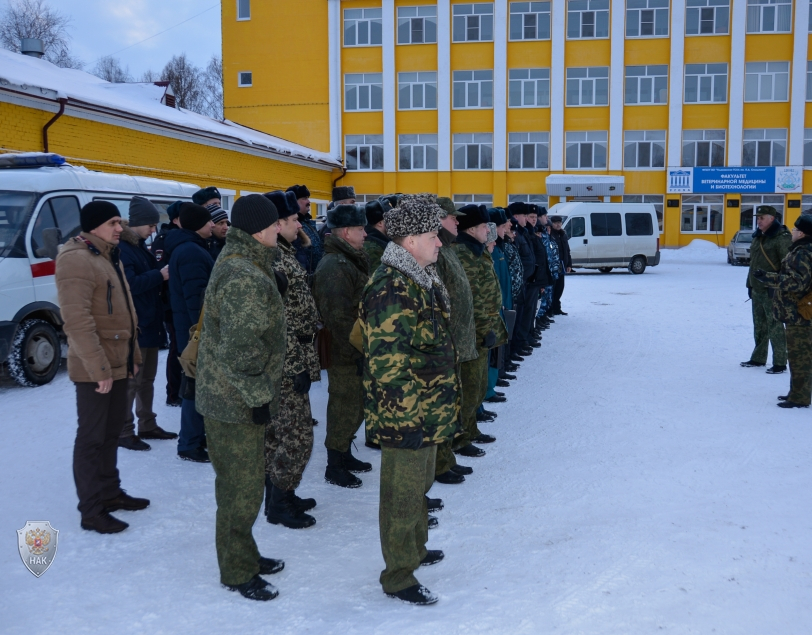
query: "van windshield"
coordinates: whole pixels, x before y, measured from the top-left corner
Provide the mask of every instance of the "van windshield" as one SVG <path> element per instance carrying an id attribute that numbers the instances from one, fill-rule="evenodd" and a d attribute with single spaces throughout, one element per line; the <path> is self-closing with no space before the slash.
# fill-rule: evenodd
<path id="1" fill-rule="evenodd" d="M 11 257 L 22 258 L 27 257 L 24 241 L 27 224 L 36 199 L 37 195 L 29 192 L 20 192 L 0 190 L 0 258 Z"/>

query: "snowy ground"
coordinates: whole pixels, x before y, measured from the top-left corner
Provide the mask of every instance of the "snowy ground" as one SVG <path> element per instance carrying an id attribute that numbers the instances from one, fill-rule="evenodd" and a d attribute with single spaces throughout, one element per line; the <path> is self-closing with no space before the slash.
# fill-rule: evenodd
<path id="1" fill-rule="evenodd" d="M 379 456 L 361 445 L 357 454 L 375 466 L 359 490 L 338 489 L 323 482 L 326 385 L 315 384 L 316 447 L 300 493 L 318 499 L 316 527 L 295 532 L 258 520 L 254 532 L 263 554 L 286 559 L 286 569 L 271 579 L 282 593 L 272 603 L 253 603 L 220 588 L 214 546 L 213 474 L 210 466 L 177 461 L 173 442 L 154 442 L 151 453 L 119 452 L 123 483 L 132 495 L 151 497 L 151 508 L 137 513 L 118 512 L 131 528 L 115 537 L 81 531 L 71 471 L 75 411 L 72 387 L 63 370 L 50 386 L 24 390 L 3 379 L 0 390 L 0 633 L 195 633 L 406 633 L 605 634 L 679 633 L 806 634 L 812 627 L 812 514 L 806 509 L 812 472 L 812 411 L 776 409 L 775 397 L 786 392 L 789 378 L 738 367 L 751 351 L 750 305 L 745 303 L 744 268 L 725 265 L 725 251 L 706 245 L 663 253 L 663 264 L 637 277 L 624 272 L 578 274 L 567 280 L 564 316 L 544 336 L 544 347 L 524 363 L 495 422 L 482 428 L 498 437 L 484 458 L 464 461 L 476 469 L 463 486 L 435 485 L 430 494 L 445 499 L 439 528 L 431 532 L 429 546 L 446 551 L 444 562 L 418 571 L 419 579 L 442 598 L 434 607 L 411 607 L 383 596 L 377 581 L 383 563 L 378 542 L 377 508 Z M 60 531 L 58 554 L 51 569 L 38 580 L 21 565 L 15 533 L 28 520 L 48 520 Z M 162 426 L 177 431 L 180 410 L 159 406 Z"/>

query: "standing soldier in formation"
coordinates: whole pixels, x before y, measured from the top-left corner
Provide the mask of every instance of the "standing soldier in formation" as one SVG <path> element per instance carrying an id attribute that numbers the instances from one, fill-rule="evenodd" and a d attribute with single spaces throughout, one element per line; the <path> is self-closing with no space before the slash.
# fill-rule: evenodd
<path id="1" fill-rule="evenodd" d="M 392 208 L 387 199 L 380 199 L 366 204 L 365 208 L 365 212 L 367 220 L 367 225 L 365 229 L 366 235 L 364 246 L 369 262 L 369 267 L 370 275 L 373 275 L 380 264 L 381 258 L 386 247 L 390 240 L 386 233 L 384 217 L 384 213 Z"/>
<path id="2" fill-rule="evenodd" d="M 331 337 L 331 364 L 328 370 L 328 387 L 327 426 L 325 442 L 328 456 L 325 478 L 329 483 L 343 487 L 355 488 L 362 486 L 362 481 L 352 473 L 371 472 L 372 464 L 356 459 L 351 452 L 351 444 L 364 416 L 362 377 L 364 355 L 350 343 L 350 336 L 358 316 L 358 309 L 364 287 L 369 279 L 368 261 L 364 249 L 366 217 L 363 208 L 354 204 L 337 206 L 327 212 L 327 226 L 331 232 L 325 239 L 325 253 L 315 272 L 313 280 L 313 292 L 319 312 Z"/>
<path id="3" fill-rule="evenodd" d="M 265 446 L 266 468 L 266 489 L 265 512 L 268 522 L 292 528 L 311 527 L 317 520 L 304 512 L 316 506 L 316 500 L 299 498 L 295 491 L 299 485 L 313 449 L 313 429 L 309 393 L 312 381 L 320 381 L 320 369 L 314 341 L 319 316 L 309 286 L 306 272 L 297 260 L 293 243 L 301 226 L 297 218 L 299 209 L 295 199 L 279 190 L 265 195 L 275 206 L 279 215 L 278 258 L 274 264 L 276 274 L 288 287 L 283 299 L 287 329 L 287 341 L 279 410 L 267 426 Z"/>
<path id="4" fill-rule="evenodd" d="M 294 185 L 285 190 L 292 193 L 296 197 L 299 208 L 298 217 L 304 236 L 301 235 L 292 243 L 296 250 L 296 257 L 306 272 L 308 276 L 312 276 L 323 254 L 323 244 L 315 223 L 311 216 L 310 192 L 306 185 Z"/>
<path id="5" fill-rule="evenodd" d="M 773 314 L 773 301 L 768 292 L 766 285 L 755 277 L 755 272 L 760 269 L 770 273 L 777 273 L 780 269 L 782 261 L 787 254 L 792 243 L 792 238 L 788 229 L 777 220 L 777 212 L 773 206 L 763 205 L 756 208 L 756 220 L 758 228 L 754 233 L 750 251 L 750 266 L 747 282 L 748 294 L 752 301 L 755 347 L 748 361 L 740 363 L 744 367 L 765 367 L 768 357 L 768 346 L 772 344 L 773 356 L 773 366 L 766 371 L 771 374 L 778 374 L 786 371 L 787 357 L 787 347 L 785 327 Z"/>
<path id="6" fill-rule="evenodd" d="M 365 367 L 364 380 L 366 421 L 382 447 L 379 516 L 381 545 L 386 567 L 379 577 L 385 594 L 413 604 L 434 604 L 438 597 L 417 582 L 413 572 L 420 566 L 432 565 L 444 557 L 443 551 L 426 549 L 428 516 L 425 496 L 434 480 L 437 445 L 454 436 L 458 425 L 460 388 L 456 370 L 456 355 L 449 322 L 451 307 L 448 295 L 434 267 L 441 245 L 436 233 L 441 228 L 437 204 L 427 197 L 408 197 L 385 215 L 387 230 L 393 241 L 386 248 L 381 263 L 364 291 L 361 313 Z"/>
<path id="7" fill-rule="evenodd" d="M 216 201 L 205 206 L 211 214 L 211 219 L 214 224 L 212 230 L 212 234 L 208 241 L 209 252 L 212 257 L 212 259 L 216 261 L 225 244 L 226 235 L 230 226 L 227 213 Z"/>

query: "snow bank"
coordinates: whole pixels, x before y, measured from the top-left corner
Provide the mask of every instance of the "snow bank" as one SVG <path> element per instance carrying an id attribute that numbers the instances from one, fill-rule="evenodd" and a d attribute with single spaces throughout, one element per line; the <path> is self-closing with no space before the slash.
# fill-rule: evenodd
<path id="1" fill-rule="evenodd" d="M 713 242 L 702 239 L 695 239 L 688 245 L 678 249 L 665 249 L 661 250 L 661 262 L 665 263 L 684 264 L 713 264 L 726 263 L 727 256 L 726 251 L 726 246 L 721 247 Z"/>

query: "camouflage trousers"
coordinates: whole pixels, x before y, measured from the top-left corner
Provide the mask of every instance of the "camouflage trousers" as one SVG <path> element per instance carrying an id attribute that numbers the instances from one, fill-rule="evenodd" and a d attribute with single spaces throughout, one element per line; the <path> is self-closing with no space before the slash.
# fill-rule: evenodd
<path id="1" fill-rule="evenodd" d="M 751 355 L 751 361 L 761 364 L 766 364 L 768 356 L 768 346 L 772 344 L 774 365 L 783 366 L 787 364 L 787 343 L 784 324 L 775 318 L 773 312 L 773 301 L 766 291 L 752 289 L 752 307 L 754 330 L 755 347 Z"/>
<path id="2" fill-rule="evenodd" d="M 453 448 L 461 448 L 471 443 L 474 438 L 481 434 L 476 421 L 476 411 L 482 403 L 487 391 L 489 349 L 477 347 L 478 358 L 461 364 L 461 387 L 462 391 L 461 406 L 461 416 L 462 434 L 454 439 Z"/>
<path id="3" fill-rule="evenodd" d="M 452 449 L 454 441 L 454 438 L 449 438 L 437 446 L 435 465 L 435 475 L 443 474 L 458 464 Z M 461 365 L 457 364 L 456 371 L 458 377 L 462 378 Z"/>
<path id="4" fill-rule="evenodd" d="M 790 373 L 790 390 L 788 396 L 789 401 L 805 405 L 809 405 L 812 400 L 812 326 L 799 326 L 787 325 L 786 330 L 787 349 Z"/>
<path id="5" fill-rule="evenodd" d="M 537 312 L 536 317 L 542 317 L 552 308 L 553 300 L 554 285 L 548 285 L 540 294 L 540 299 L 541 301 Z"/>
<path id="6" fill-rule="evenodd" d="M 419 583 L 413 575 L 427 553 L 426 544 L 428 536 L 428 516 L 425 495 L 432 486 L 434 480 L 437 446 L 430 446 L 415 450 L 397 449 L 383 446 L 381 456 L 379 519 L 381 547 L 386 567 L 380 576 L 380 582 L 385 593 L 394 593 Z"/>
<path id="7" fill-rule="evenodd" d="M 215 474 L 216 522 L 216 547 L 221 583 L 229 585 L 238 585 L 248 581 L 259 572 L 259 552 L 252 534 L 252 528 L 262 505 L 264 490 L 264 425 L 226 423 L 205 417 L 208 451 Z"/>
<path id="8" fill-rule="evenodd" d="M 295 490 L 299 485 L 312 452 L 314 441 L 312 418 L 309 394 L 300 394 L 294 391 L 292 378 L 284 377 L 282 381 L 278 414 L 272 417 L 265 430 L 265 471 L 270 477 L 272 482 L 278 489 L 286 491 Z"/>
<path id="9" fill-rule="evenodd" d="M 350 445 L 359 427 L 364 419 L 363 393 L 362 377 L 357 375 L 356 365 L 333 365 L 328 370 L 328 397 L 325 448 L 345 452 L 350 449 Z"/>

